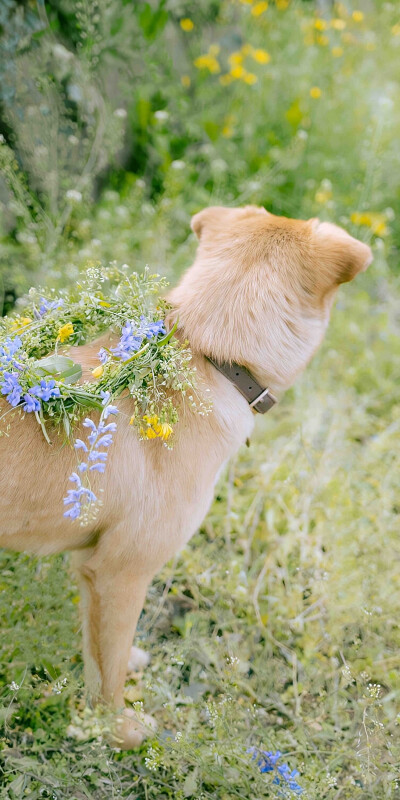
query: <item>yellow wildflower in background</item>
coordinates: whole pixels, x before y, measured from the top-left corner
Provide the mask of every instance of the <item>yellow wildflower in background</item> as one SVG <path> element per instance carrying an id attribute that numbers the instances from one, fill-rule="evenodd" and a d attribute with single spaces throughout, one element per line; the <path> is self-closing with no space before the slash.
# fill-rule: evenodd
<path id="1" fill-rule="evenodd" d="M 258 17 L 268 9 L 268 2 L 265 1 L 267 0 L 262 0 L 264 1 L 258 2 L 253 6 L 251 10 L 251 14 L 255 17 Z"/>
<path id="2" fill-rule="evenodd" d="M 245 70 L 243 66 L 239 65 L 232 68 L 230 74 L 234 79 L 238 79 L 242 78 L 245 74 Z"/>
<path id="3" fill-rule="evenodd" d="M 226 74 L 221 76 L 220 75 L 219 81 L 222 86 L 226 86 L 232 83 L 233 79 L 231 75 L 230 74 Z"/>
<path id="4" fill-rule="evenodd" d="M 249 85 L 254 85 L 258 80 L 257 76 L 253 73 L 245 72 L 243 79 L 244 82 Z"/>
<path id="5" fill-rule="evenodd" d="M 333 47 L 331 52 L 334 57 L 341 57 L 343 54 L 343 48 L 339 46 L 335 46 L 337 47 Z"/>
<path id="6" fill-rule="evenodd" d="M 243 61 L 244 56 L 242 52 L 234 52 L 230 54 L 228 58 L 228 62 L 233 66 L 241 65 Z"/>
<path id="7" fill-rule="evenodd" d="M 62 343 L 74 333 L 74 329 L 72 323 L 67 323 L 61 327 L 58 332 L 58 338 Z"/>
<path id="8" fill-rule="evenodd" d="M 221 71 L 220 65 L 216 57 L 209 52 L 196 58 L 194 62 L 194 66 L 199 69 L 208 69 L 211 73 L 215 74 Z"/>
<path id="9" fill-rule="evenodd" d="M 194 27 L 194 25 L 193 21 L 189 18 L 184 18 L 180 20 L 180 27 L 181 27 L 183 31 L 188 32 L 192 31 Z"/>
<path id="10" fill-rule="evenodd" d="M 385 236 L 388 232 L 387 224 L 385 215 L 379 212 L 354 212 L 350 218 L 353 223 L 357 225 L 368 227 L 371 229 L 372 233 L 378 236 Z"/>
<path id="11" fill-rule="evenodd" d="M 400 36 L 400 23 L 396 23 L 391 29 L 391 32 L 393 36 Z"/>
<path id="12" fill-rule="evenodd" d="M 276 6 L 278 10 L 285 10 L 288 8 L 290 0 L 276 0 Z"/>
<path id="13" fill-rule="evenodd" d="M 326 46 L 329 45 L 329 37 L 325 35 L 318 35 L 316 38 L 318 44 L 322 46 Z"/>
<path id="14" fill-rule="evenodd" d="M 362 22 L 364 19 L 364 14 L 363 12 L 359 10 L 355 10 L 352 14 L 352 19 L 356 22 Z"/>
<path id="15" fill-rule="evenodd" d="M 191 84 L 191 78 L 187 75 L 182 75 L 181 78 L 181 83 L 185 88 L 189 88 Z"/>
<path id="16" fill-rule="evenodd" d="M 320 31 L 324 31 L 327 29 L 328 25 L 327 21 L 323 19 L 319 18 L 317 18 L 314 22 L 314 26 L 316 30 Z"/>
<path id="17" fill-rule="evenodd" d="M 322 93 L 321 89 L 319 87 L 315 86 L 310 89 L 310 95 L 313 99 L 317 99 L 321 97 Z"/>
<path id="18" fill-rule="evenodd" d="M 336 30 L 343 31 L 346 26 L 346 21 L 342 19 L 336 18 L 331 20 L 330 25 L 330 26 Z"/>
<path id="19" fill-rule="evenodd" d="M 92 374 L 95 379 L 99 378 L 102 376 L 103 372 L 104 371 L 103 366 L 99 366 L 92 370 Z"/>
<path id="20" fill-rule="evenodd" d="M 253 50 L 251 54 L 253 59 L 257 62 L 261 64 L 266 64 L 270 62 L 271 58 L 271 57 L 268 52 L 262 49 L 255 49 L 257 50 Z"/>

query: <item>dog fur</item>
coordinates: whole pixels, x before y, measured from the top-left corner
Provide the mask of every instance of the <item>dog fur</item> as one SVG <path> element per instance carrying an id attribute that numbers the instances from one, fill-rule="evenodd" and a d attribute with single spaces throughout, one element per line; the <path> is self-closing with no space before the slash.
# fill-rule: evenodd
<path id="1" fill-rule="evenodd" d="M 215 483 L 225 463 L 251 435 L 255 415 L 237 389 L 207 359 L 238 362 L 248 368 L 260 383 L 279 396 L 305 367 L 323 339 L 338 285 L 352 279 L 372 262 L 371 249 L 335 225 L 315 219 L 304 221 L 274 216 L 262 208 L 250 206 L 241 209 L 210 207 L 193 216 L 192 228 L 199 240 L 195 261 L 168 296 L 173 308 L 169 324 L 179 315 L 178 335 L 190 341 L 200 387 L 212 401 L 212 412 L 201 417 L 182 402 L 173 450 L 166 449 L 160 440 L 140 442 L 127 423 L 132 412 L 132 401 L 126 397 L 118 401 L 121 419 L 110 451 L 106 477 L 93 479 L 96 495 L 104 485 L 103 502 L 97 521 L 83 528 L 63 519 L 63 494 L 76 460 L 72 447 L 63 445 L 62 434 L 54 432 L 52 448 L 48 446 L 35 420 L 14 410 L 10 434 L 0 437 L 0 546 L 44 555 L 71 549 L 80 585 L 86 686 L 91 696 L 122 710 L 124 685 L 136 625 L 144 602 L 147 586 L 157 571 L 191 538 L 206 514 L 212 500 Z M 143 732 L 127 710 L 119 719 L 118 733 L 122 747 L 139 745 Z M 100 340 L 68 351 L 83 366 L 85 378 L 98 363 L 97 354 Z"/>

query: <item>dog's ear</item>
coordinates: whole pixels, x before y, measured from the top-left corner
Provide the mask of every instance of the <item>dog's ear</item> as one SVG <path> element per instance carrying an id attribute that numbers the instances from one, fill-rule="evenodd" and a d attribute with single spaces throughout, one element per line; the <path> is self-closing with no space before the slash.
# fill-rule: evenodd
<path id="1" fill-rule="evenodd" d="M 228 210 L 224 207 L 220 206 L 213 206 L 204 209 L 193 216 L 191 220 L 191 229 L 199 240 L 202 232 L 205 225 L 215 222 L 220 218 L 222 214 Z"/>
<path id="2" fill-rule="evenodd" d="M 310 221 L 317 242 L 322 251 L 321 256 L 323 261 L 335 277 L 338 284 L 350 281 L 361 271 L 365 271 L 371 263 L 373 258 L 371 248 L 364 243 L 353 237 L 341 228 L 333 224 L 326 222 L 320 223 L 318 219 Z"/>

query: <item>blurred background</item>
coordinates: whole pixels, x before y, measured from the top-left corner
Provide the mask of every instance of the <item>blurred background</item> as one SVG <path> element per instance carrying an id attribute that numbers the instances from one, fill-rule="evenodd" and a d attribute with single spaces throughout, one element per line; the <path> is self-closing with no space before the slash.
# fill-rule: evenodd
<path id="1" fill-rule="evenodd" d="M 325 343 L 303 376 L 267 417 L 258 419 L 252 443 L 228 466 L 205 524 L 186 549 L 153 581 L 139 626 L 138 643 L 153 655 L 148 672 L 129 677 L 126 701 L 155 715 L 159 732 L 135 754 L 112 753 L 100 738 L 105 722 L 84 706 L 77 591 L 65 556 L 43 559 L 1 552 L 0 796 L 4 798 L 95 800 L 124 797 L 134 800 L 238 800 L 304 796 L 313 800 L 396 800 L 400 790 L 400 559 L 398 482 L 400 443 L 399 379 L 400 371 L 399 201 L 400 197 L 400 5 L 381 0 L 0 0 L 0 311 L 7 314 L 30 285 L 62 286 L 75 281 L 88 265 L 116 260 L 140 272 L 146 264 L 174 282 L 193 257 L 195 246 L 189 218 L 204 206 L 259 204 L 278 215 L 331 220 L 373 246 L 374 264 L 351 285 L 341 287 Z M 298 769 L 291 782 L 274 768 L 262 774 L 248 747 L 282 752 L 291 770 Z"/>

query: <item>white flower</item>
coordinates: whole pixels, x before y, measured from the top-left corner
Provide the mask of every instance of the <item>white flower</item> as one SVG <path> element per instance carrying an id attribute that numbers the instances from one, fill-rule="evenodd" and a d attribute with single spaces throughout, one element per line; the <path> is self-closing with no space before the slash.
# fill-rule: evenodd
<path id="1" fill-rule="evenodd" d="M 82 193 L 77 190 L 71 189 L 66 192 L 66 199 L 71 202 L 80 203 L 82 200 Z"/>
<path id="2" fill-rule="evenodd" d="M 127 117 L 127 113 L 126 109 L 122 108 L 118 108 L 114 110 L 114 116 L 118 118 L 124 119 Z"/>
<path id="3" fill-rule="evenodd" d="M 171 167 L 176 170 L 180 170 L 184 169 L 186 165 L 184 161 L 182 160 L 175 160 L 171 163 Z"/>
<path id="4" fill-rule="evenodd" d="M 157 120 L 162 121 L 164 121 L 168 119 L 169 115 L 168 111 L 164 110 L 157 110 L 154 114 L 154 116 Z"/>

